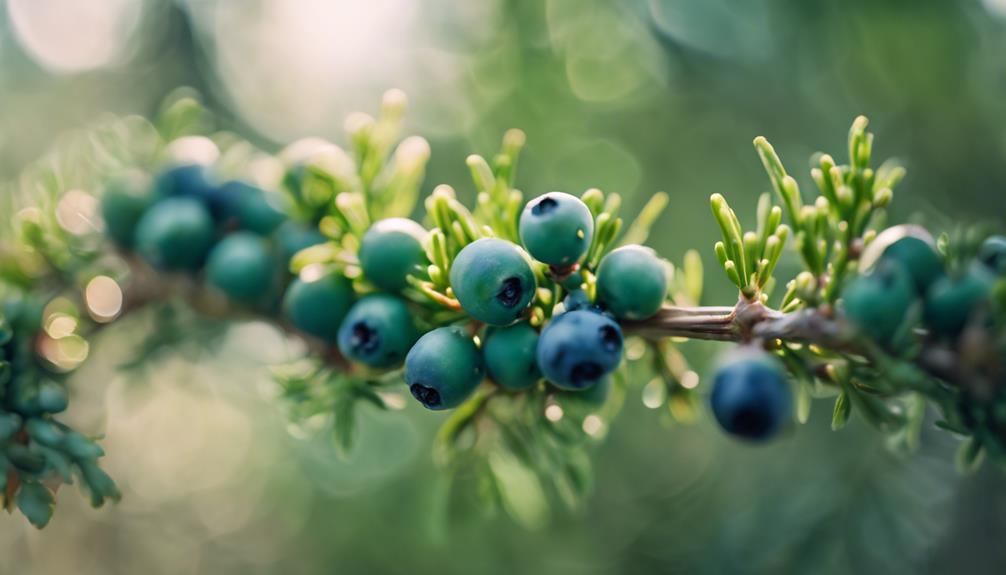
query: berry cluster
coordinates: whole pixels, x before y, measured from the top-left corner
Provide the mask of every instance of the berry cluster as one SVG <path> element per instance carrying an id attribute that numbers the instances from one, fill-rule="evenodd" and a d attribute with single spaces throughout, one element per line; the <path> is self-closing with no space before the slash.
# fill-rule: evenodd
<path id="1" fill-rule="evenodd" d="M 285 262 L 300 250 L 326 241 L 325 237 L 310 227 L 289 219 L 281 208 L 280 196 L 239 180 L 217 181 L 209 168 L 198 163 L 170 166 L 151 178 L 139 172 L 130 172 L 115 179 L 108 185 L 102 197 L 101 210 L 107 233 L 123 249 L 133 251 L 154 268 L 163 272 L 193 273 L 204 272 L 206 281 L 232 300 L 242 305 L 265 306 L 276 297 L 282 285 Z"/>
<path id="2" fill-rule="evenodd" d="M 756 227 L 747 231 L 721 194 L 709 200 L 722 236 L 713 251 L 740 298 L 732 306 L 700 306 L 703 277 L 700 257 L 689 251 L 678 269 L 641 244 L 669 199 L 656 193 L 623 233 L 619 196 L 592 189 L 578 196 L 553 191 L 528 200 L 512 185 L 524 134 L 510 130 L 492 161 L 473 155 L 467 161 L 475 187 L 475 209 L 469 210 L 450 186 L 439 186 L 425 199 L 425 217 L 412 220 L 430 148 L 415 136 L 396 143 L 405 97 L 394 90 L 386 96 L 379 119 L 357 114 L 347 121 L 351 151 L 318 139 L 301 140 L 270 156 L 228 135 L 156 134 L 152 157 L 116 164 L 94 178 L 105 187 L 98 204 L 105 233 L 119 249 L 110 257 L 100 237 L 70 230 L 36 207 L 18 213 L 20 245 L 0 252 L 6 309 L 0 327 L 0 468 L 5 503 L 15 502 L 37 526 L 48 522 L 53 498 L 46 479 L 80 477 L 96 505 L 119 494 L 96 464 L 101 448 L 53 418 L 68 405 L 62 375 L 84 360 L 88 333 L 128 310 L 181 298 L 209 317 L 254 315 L 304 338 L 308 354 L 273 373 L 295 421 L 330 421 L 339 449 L 349 448 L 357 403 L 388 409 L 400 407 L 405 390 L 428 410 L 450 410 L 435 441 L 436 458 L 452 471 L 471 460 L 503 505 L 513 489 L 548 489 L 573 503 L 588 491 L 588 441 L 601 435 L 643 369 L 642 403 L 653 409 L 666 405 L 671 420 L 686 423 L 696 419 L 699 378 L 673 337 L 740 342 L 715 368 L 708 394 L 714 419 L 732 436 L 757 442 L 775 436 L 793 420 L 808 421 L 811 397 L 835 397 L 832 425 L 838 429 L 854 411 L 908 447 L 917 443 L 927 403 L 938 408 L 941 426 L 967 437 L 962 458 L 973 463 L 985 452 L 1006 460 L 1006 237 L 981 234 L 935 240 L 919 227 L 877 227 L 904 170 L 891 162 L 871 168 L 872 137 L 859 117 L 849 131 L 849 164 L 840 165 L 827 153 L 815 156 L 810 173 L 820 193 L 809 203 L 765 139 L 754 140 L 775 191 L 759 199 Z M 804 267 L 774 299 L 775 274 L 788 246 Z M 96 281 L 111 290 L 113 305 L 93 301 L 89 289 Z M 193 104 L 183 99 L 165 110 L 185 117 Z M 69 355 L 61 345 L 85 348 Z M 201 154 L 182 153 L 193 144 Z"/>
<path id="3" fill-rule="evenodd" d="M 602 256 L 596 268 L 596 302 L 591 301 L 582 273 L 592 271 L 582 264 L 594 240 L 595 216 L 582 199 L 560 192 L 547 193 L 527 203 L 519 217 L 520 244 L 496 237 L 482 237 L 464 245 L 450 262 L 448 294 L 475 323 L 422 330 L 403 292 L 428 264 L 429 232 L 418 222 L 400 216 L 377 220 L 361 235 L 356 255 L 360 276 L 351 279 L 344 268 L 310 266 L 286 284 L 283 272 L 298 251 L 329 241 L 325 236 L 292 232 L 298 226 L 279 206 L 280 195 L 237 180 L 217 182 L 208 167 L 193 164 L 168 167 L 150 180 L 134 173 L 114 180 L 103 195 L 102 210 L 110 237 L 160 271 L 202 273 L 207 284 L 238 305 L 268 308 L 281 294 L 282 311 L 295 329 L 336 347 L 344 358 L 369 369 L 386 370 L 404 365 L 404 379 L 414 397 L 425 407 L 435 410 L 454 408 L 464 401 L 486 377 L 507 390 L 527 389 L 543 378 L 559 389 L 580 391 L 595 386 L 620 365 L 624 341 L 618 319 L 643 320 L 660 310 L 668 294 L 667 268 L 652 250 L 638 245 L 623 246 Z M 547 266 L 546 282 L 561 284 L 571 295 L 548 311 L 549 321 L 531 323 L 530 309 L 538 294 L 538 262 Z"/>
<path id="4" fill-rule="evenodd" d="M 14 505 L 37 527 L 44 527 L 50 519 L 55 496 L 49 487 L 55 474 L 61 482 L 71 483 L 76 477 L 87 491 L 95 508 L 101 506 L 106 499 L 119 499 L 119 492 L 111 479 L 99 466 L 98 461 L 105 453 L 95 442 L 56 419 L 68 406 L 68 390 L 60 375 L 41 365 L 38 348 L 52 341 L 41 335 L 43 307 L 36 299 L 8 299 L 0 312 L 0 503 L 9 509 Z"/>

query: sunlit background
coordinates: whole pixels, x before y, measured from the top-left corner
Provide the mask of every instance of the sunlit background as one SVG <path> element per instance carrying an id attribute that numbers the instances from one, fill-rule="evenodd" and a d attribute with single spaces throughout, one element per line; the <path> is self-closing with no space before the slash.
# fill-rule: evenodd
<path id="1" fill-rule="evenodd" d="M 749 142 L 765 134 L 804 184 L 808 155 L 822 148 L 843 157 L 843 141 L 854 115 L 870 116 L 878 155 L 901 157 L 910 172 L 895 201 L 893 216 L 943 229 L 955 222 L 1006 219 L 1006 0 L 633 0 L 482 0 L 475 2 L 440 0 L 5 0 L 0 6 L 0 179 L 11 179 L 66 130 L 85 125 L 106 113 L 151 115 L 168 92 L 182 85 L 197 88 L 224 125 L 271 151 L 306 135 L 343 141 L 343 121 L 352 110 L 375 111 L 383 91 L 396 86 L 409 93 L 408 129 L 429 139 L 433 152 L 426 188 L 446 182 L 471 196 L 464 159 L 469 152 L 492 153 L 504 129 L 520 126 L 529 136 L 516 185 L 529 193 L 597 187 L 622 194 L 631 213 L 658 189 L 671 194 L 671 205 L 650 243 L 671 259 L 696 246 L 710 262 L 717 231 L 708 213 L 708 195 L 723 192 L 743 214 L 769 186 Z M 95 511 L 69 489 L 58 496 L 60 509 L 50 527 L 38 533 L 17 516 L 0 520 L 0 574 L 381 573 L 1002 573 L 1006 560 L 1006 476 L 994 468 L 963 478 L 952 469 L 953 439 L 935 432 L 923 434 L 924 449 L 909 458 L 889 454 L 882 438 L 857 420 L 841 433 L 830 432 L 830 404 L 815 405 L 810 424 L 767 447 L 739 446 L 707 423 L 677 428 L 633 395 L 596 450 L 597 482 L 587 507 L 532 526 L 462 513 L 443 518 L 428 444 L 441 416 L 408 406 L 403 413 L 366 412 L 358 447 L 348 459 L 339 459 L 330 441 L 289 425 L 270 397 L 267 364 L 297 356 L 297 345 L 262 324 L 239 325 L 210 356 L 197 349 L 154 357 L 143 371 L 126 374 L 116 369 L 153 320 L 139 315 L 91 342 L 90 359 L 75 376 L 70 419 L 89 431 L 106 434 L 107 468 L 125 490 L 122 504 Z M 731 303 L 729 283 L 711 274 L 705 303 Z M 97 285 L 96 313 L 115 315 L 117 295 Z M 692 357 L 708 357 L 711 346 L 688 345 Z"/>

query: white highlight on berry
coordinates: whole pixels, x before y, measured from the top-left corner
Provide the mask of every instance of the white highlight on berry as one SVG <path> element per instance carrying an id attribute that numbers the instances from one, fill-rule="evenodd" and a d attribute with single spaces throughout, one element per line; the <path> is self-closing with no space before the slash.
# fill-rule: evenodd
<path id="1" fill-rule="evenodd" d="M 322 278 L 325 270 L 324 265 L 320 264 L 310 264 L 302 269 L 299 274 L 299 279 L 304 282 L 308 283 L 316 281 Z"/>

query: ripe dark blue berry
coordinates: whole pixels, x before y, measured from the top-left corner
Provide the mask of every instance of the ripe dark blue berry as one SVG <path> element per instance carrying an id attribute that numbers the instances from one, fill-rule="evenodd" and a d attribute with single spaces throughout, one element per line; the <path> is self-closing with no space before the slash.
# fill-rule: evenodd
<path id="1" fill-rule="evenodd" d="M 191 198 L 179 197 L 161 200 L 147 211 L 136 226 L 136 250 L 143 258 L 156 267 L 167 270 L 192 270 L 201 266 L 215 239 L 214 223 L 208 211 L 202 202 Z"/>
<path id="2" fill-rule="evenodd" d="M 905 321 L 908 310 L 916 300 L 916 285 L 904 265 L 891 260 L 881 259 L 871 273 L 857 278 L 844 289 L 843 296 L 845 314 L 858 328 L 878 342 L 886 345 L 892 343 Z"/>
<path id="3" fill-rule="evenodd" d="M 308 334 L 329 342 L 337 342 L 339 329 L 354 299 L 354 291 L 351 282 L 342 273 L 331 271 L 309 281 L 299 277 L 293 281 L 287 289 L 283 301 L 284 312 L 296 328 Z"/>
<path id="4" fill-rule="evenodd" d="M 391 367 L 401 363 L 417 338 L 418 333 L 407 306 L 403 300 L 387 294 L 374 294 L 363 298 L 354 304 L 350 309 L 342 323 L 338 335 L 338 346 L 343 355 L 352 360 L 372 367 L 383 368 Z"/>
<path id="5" fill-rule="evenodd" d="M 419 266 L 426 264 L 426 255 L 422 244 L 427 232 L 422 226 L 412 220 L 405 218 L 389 218 L 374 223 L 363 236 L 359 252 L 359 259 L 364 276 L 380 288 L 389 291 L 398 291 L 408 285 L 406 277 Z"/>
<path id="6" fill-rule="evenodd" d="M 489 377 L 502 387 L 513 390 L 525 389 L 535 384 L 542 376 L 537 364 L 537 356 L 538 332 L 527 323 L 522 322 L 506 327 L 488 329 L 483 348 L 483 354 Z"/>
<path id="7" fill-rule="evenodd" d="M 238 199 L 235 188 L 222 186 L 214 182 L 205 166 L 194 164 L 188 164 L 167 168 L 158 175 L 155 182 L 155 190 L 157 195 L 162 198 L 182 197 L 196 199 L 204 203 L 215 221 L 220 222 L 230 219 L 236 215 Z"/>
<path id="8" fill-rule="evenodd" d="M 465 311 L 478 320 L 491 325 L 509 325 L 518 319 L 533 299 L 537 285 L 534 273 L 526 256 L 517 246 L 504 240 L 493 238 L 482 238 L 464 247 L 453 262 L 450 272 L 450 282 L 456 297 Z"/>
<path id="9" fill-rule="evenodd" d="M 519 232 L 522 244 L 535 259 L 553 266 L 569 266 L 578 262 L 590 246 L 594 229 L 594 220 L 589 208 L 577 197 L 561 192 L 550 192 L 534 199 L 527 203 L 520 217 L 519 224 Z"/>
<path id="10" fill-rule="evenodd" d="M 115 177 L 107 185 L 101 198 L 101 212 L 107 234 L 119 245 L 125 248 L 132 248 L 134 244 L 136 227 L 146 211 L 153 202 L 153 196 L 150 192 L 150 178 L 142 172 L 130 171 Z"/>
<path id="11" fill-rule="evenodd" d="M 885 249 L 881 257 L 886 260 L 893 261 L 901 264 L 911 277 L 917 293 L 921 295 L 937 280 L 944 275 L 944 264 L 933 246 L 922 239 L 912 236 L 907 236 L 896 241 Z"/>
<path id="12" fill-rule="evenodd" d="M 621 330 L 617 323 L 605 315 L 585 310 L 578 310 L 564 313 L 553 318 L 541 332 L 536 353 L 539 366 L 546 379 L 560 388 L 578 390 L 593 386 L 618 367 L 622 357 L 623 339 Z"/>
<path id="13" fill-rule="evenodd" d="M 766 440 L 781 430 L 790 415 L 792 407 L 792 392 L 787 382 L 785 373 L 778 361 L 768 354 L 759 350 L 737 350 L 729 355 L 720 365 L 714 377 L 711 404 L 713 413 L 717 421 L 726 432 L 741 438 L 751 440 Z"/>
<path id="14" fill-rule="evenodd" d="M 260 301 L 267 295 L 273 292 L 280 268 L 278 261 L 266 240 L 250 232 L 237 232 L 227 236 L 214 247 L 208 258 L 206 272 L 208 281 L 233 300 L 244 303 L 252 303 Z"/>
<path id="15" fill-rule="evenodd" d="M 569 311 L 584 310 L 600 312 L 601 308 L 597 305 L 591 302 L 590 298 L 586 291 L 582 290 L 576 290 L 570 292 L 563 300 L 564 311 Z"/>
<path id="16" fill-rule="evenodd" d="M 997 235 L 988 237 L 982 244 L 978 253 L 978 260 L 985 266 L 994 273 L 1000 275 L 1006 275 L 1006 236 Z"/>
<path id="17" fill-rule="evenodd" d="M 668 284 L 666 268 L 652 249 L 637 245 L 630 245 L 613 250 L 602 259 L 597 272 L 597 288 L 598 300 L 604 304 L 606 308 L 618 318 L 638 320 L 650 317 L 660 309 L 666 297 Z"/>
<path id="18" fill-rule="evenodd" d="M 926 325 L 937 334 L 954 338 L 961 332 L 978 309 L 987 301 L 995 278 L 985 266 L 975 265 L 968 269 L 964 275 L 958 278 L 945 277 L 937 281 L 929 290 L 926 296 L 923 316 Z"/>
<path id="19" fill-rule="evenodd" d="M 435 329 L 422 336 L 411 349 L 406 357 L 404 378 L 412 395 L 425 407 L 432 410 L 450 409 L 459 405 L 470 395 L 483 379 L 484 371 L 481 353 L 470 336 L 460 327 L 450 326 Z"/>

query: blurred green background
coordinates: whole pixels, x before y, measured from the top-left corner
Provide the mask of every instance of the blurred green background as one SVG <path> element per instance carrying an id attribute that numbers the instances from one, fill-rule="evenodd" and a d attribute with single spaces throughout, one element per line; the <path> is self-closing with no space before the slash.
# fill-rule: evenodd
<path id="1" fill-rule="evenodd" d="M 807 157 L 819 149 L 843 158 L 847 127 L 857 113 L 871 117 L 878 155 L 901 157 L 910 172 L 895 197 L 892 220 L 920 220 L 940 231 L 959 221 L 1003 221 L 1006 216 L 1006 1 L 842 0 L 481 0 L 473 3 L 444 0 L 147 0 L 7 0 L 0 11 L 0 179 L 11 179 L 61 134 L 107 113 L 152 115 L 167 92 L 184 84 L 198 89 L 226 127 L 272 151 L 301 136 L 322 136 L 342 143 L 342 120 L 352 110 L 375 111 L 382 91 L 397 86 L 410 94 L 409 130 L 430 139 L 433 152 L 426 188 L 448 182 L 470 197 L 465 155 L 493 152 L 504 129 L 519 126 L 529 135 L 517 182 L 528 194 L 595 187 L 622 194 L 630 214 L 658 189 L 671 194 L 671 206 L 649 242 L 672 261 L 693 246 L 710 262 L 717 231 L 708 213 L 708 195 L 721 192 L 744 214 L 769 185 L 749 142 L 765 134 L 805 187 Z M 95 342 L 91 360 L 76 376 L 70 420 L 106 437 L 107 467 L 126 492 L 121 505 L 91 511 L 76 493 L 60 492 L 58 514 L 48 529 L 36 533 L 19 516 L 0 522 L 0 574 L 349 573 L 1002 573 L 1006 560 L 1006 477 L 994 468 L 963 478 L 953 470 L 954 439 L 936 431 L 924 433 L 922 451 L 909 457 L 890 454 L 882 437 L 856 420 L 840 434 L 829 431 L 830 403 L 815 404 L 810 423 L 769 446 L 754 448 L 732 442 L 706 422 L 678 428 L 640 403 L 637 389 L 596 450 L 597 479 L 593 496 L 582 511 L 556 513 L 548 525 L 528 530 L 503 517 L 483 518 L 463 504 L 444 519 L 428 444 L 441 417 L 410 406 L 402 413 L 367 415 L 358 447 L 348 460 L 338 459 L 330 442 L 290 427 L 270 396 L 267 365 L 296 355 L 297 346 L 261 324 L 238 325 L 211 357 L 194 352 L 156 357 L 140 376 L 119 374 L 115 367 L 152 323 L 139 315 Z M 734 296 L 725 280 L 710 273 L 705 304 L 730 304 Z M 716 346 L 686 346 L 700 367 Z"/>

